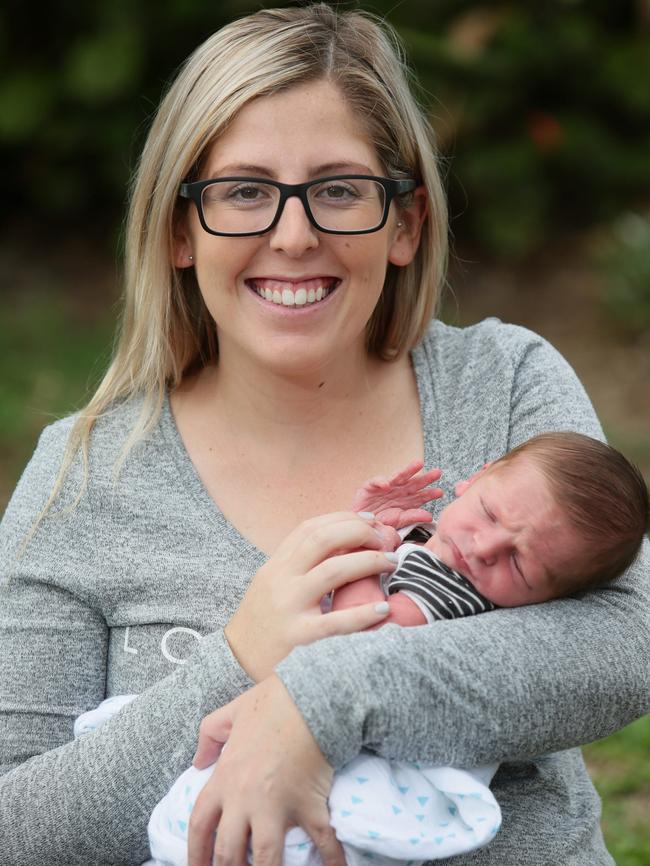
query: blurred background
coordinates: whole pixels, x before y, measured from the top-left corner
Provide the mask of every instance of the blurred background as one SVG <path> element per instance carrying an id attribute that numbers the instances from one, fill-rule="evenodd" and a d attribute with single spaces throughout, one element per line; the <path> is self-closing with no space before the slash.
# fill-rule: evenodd
<path id="1" fill-rule="evenodd" d="M 557 0 L 491 3 L 465 0 L 376 0 L 359 5 L 389 20 L 402 35 L 440 144 L 450 205 L 453 252 L 443 319 L 464 325 L 490 315 L 531 327 L 552 341 L 573 364 L 591 396 L 611 442 L 650 474 L 650 0 Z M 2 198 L 0 248 L 0 513 L 5 505 L 44 425 L 82 405 L 107 364 L 119 302 L 121 228 L 129 181 L 160 94 L 186 55 L 214 30 L 233 18 L 264 6 L 294 4 L 237 0 L 113 0 L 91 4 L 54 0 L 47 16 L 36 16 L 30 4 L 7 0 L 0 9 L 0 187 Z M 650 724 L 647 718 L 587 750 L 591 771 L 605 800 L 604 827 L 617 863 L 626 866 L 650 865 Z"/>

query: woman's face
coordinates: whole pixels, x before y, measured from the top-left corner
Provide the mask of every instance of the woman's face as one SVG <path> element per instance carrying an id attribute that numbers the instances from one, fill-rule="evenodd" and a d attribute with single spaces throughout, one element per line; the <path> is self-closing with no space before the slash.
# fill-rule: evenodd
<path id="1" fill-rule="evenodd" d="M 288 198 L 280 221 L 273 230 L 259 237 L 224 238 L 203 231 L 193 204 L 175 242 L 174 265 L 187 268 L 191 254 L 200 289 L 218 330 L 221 363 L 237 360 L 285 374 L 308 375 L 363 351 L 365 328 L 380 297 L 388 263 L 408 265 L 416 251 L 424 212 L 424 195 L 418 191 L 412 209 L 398 212 L 393 202 L 387 223 L 380 231 L 366 235 L 337 236 L 319 232 L 309 222 L 299 198 Z M 384 170 L 359 121 L 335 87 L 323 80 L 298 86 L 273 96 L 259 98 L 246 105 L 208 153 L 202 175 L 204 179 L 235 175 L 268 178 L 287 183 L 299 183 L 327 175 L 354 174 L 384 175 Z M 275 296 L 300 301 L 291 305 L 277 304 L 258 293 L 269 288 Z M 302 304 L 306 292 L 308 298 L 319 296 L 318 288 L 329 291 L 322 300 Z"/>

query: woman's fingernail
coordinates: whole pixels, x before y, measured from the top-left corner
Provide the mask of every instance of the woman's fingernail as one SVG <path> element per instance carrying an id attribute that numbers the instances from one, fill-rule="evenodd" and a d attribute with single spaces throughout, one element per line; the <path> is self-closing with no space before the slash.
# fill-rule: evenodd
<path id="1" fill-rule="evenodd" d="M 389 612 L 389 606 L 388 602 L 384 601 L 376 604 L 374 609 L 377 613 L 381 614 L 385 614 Z"/>
<path id="2" fill-rule="evenodd" d="M 365 512 L 358 512 L 358 516 L 362 518 L 367 520 L 371 520 L 375 518 L 375 514 L 371 512 L 367 512 L 363 511 Z"/>
<path id="3" fill-rule="evenodd" d="M 384 557 L 394 564 L 398 564 L 399 558 L 397 554 L 389 551 L 390 552 L 384 552 Z"/>

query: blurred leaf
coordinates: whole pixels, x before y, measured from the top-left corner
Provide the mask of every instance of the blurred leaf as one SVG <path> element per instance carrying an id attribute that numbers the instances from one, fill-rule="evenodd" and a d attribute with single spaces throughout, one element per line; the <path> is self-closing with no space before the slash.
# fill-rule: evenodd
<path id="1" fill-rule="evenodd" d="M 646 34 L 644 38 L 616 42 L 604 57 L 600 72 L 600 85 L 605 93 L 615 97 L 630 113 L 646 115 L 650 119 L 650 38 Z"/>
<path id="2" fill-rule="evenodd" d="M 83 39 L 73 46 L 67 61 L 64 78 L 68 95 L 83 101 L 96 104 L 112 99 L 127 91 L 139 75 L 141 64 L 141 48 L 139 35 L 133 30 L 125 29 L 102 33 L 97 33 Z"/>
<path id="3" fill-rule="evenodd" d="M 54 101 L 54 89 L 52 80 L 44 73 L 35 69 L 16 72 L 5 77 L 0 82 L 0 140 L 12 142 L 26 139 L 36 133 L 46 120 Z"/>
<path id="4" fill-rule="evenodd" d="M 631 212 L 623 215 L 614 223 L 609 237 L 601 244 L 594 261 L 604 274 L 603 302 L 610 313 L 632 333 L 650 333 L 650 214 L 646 216 Z"/>

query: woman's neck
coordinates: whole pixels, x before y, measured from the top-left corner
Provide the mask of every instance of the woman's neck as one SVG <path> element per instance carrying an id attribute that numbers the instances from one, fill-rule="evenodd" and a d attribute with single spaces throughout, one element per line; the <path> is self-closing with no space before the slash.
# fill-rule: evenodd
<path id="1" fill-rule="evenodd" d="M 370 357 L 362 350 L 309 370 L 268 369 L 240 358 L 236 359 L 221 356 L 218 364 L 204 369 L 195 379 L 193 386 L 198 389 L 212 411 L 228 418 L 230 429 L 246 431 L 263 428 L 267 437 L 275 431 L 282 435 L 300 435 L 303 430 L 314 428 L 320 430 L 323 436 L 328 436 L 359 411 L 373 395 L 380 368 L 386 368 L 386 363 Z"/>
<path id="2" fill-rule="evenodd" d="M 187 380 L 171 397 L 176 424 L 200 479 L 218 506 L 239 531 L 261 549 L 269 553 L 305 517 L 349 507 L 356 488 L 368 477 L 396 470 L 414 457 L 422 459 L 423 444 L 416 384 L 408 355 L 389 363 L 366 357 L 354 364 L 349 352 L 342 365 L 336 363 L 299 375 L 287 375 L 247 364 L 218 363 Z"/>

